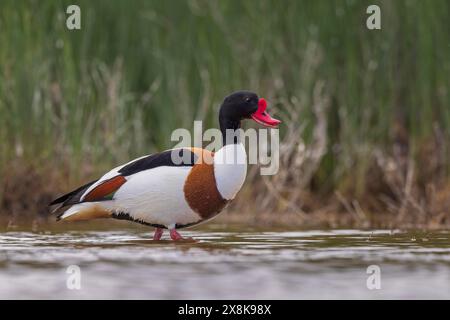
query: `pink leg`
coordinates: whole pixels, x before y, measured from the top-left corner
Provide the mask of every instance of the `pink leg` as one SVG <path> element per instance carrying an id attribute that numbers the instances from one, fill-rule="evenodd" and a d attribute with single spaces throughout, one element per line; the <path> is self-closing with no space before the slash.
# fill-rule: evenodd
<path id="1" fill-rule="evenodd" d="M 189 238 L 185 238 L 180 235 L 176 230 L 175 228 L 173 228 L 168 230 L 170 231 L 170 236 L 172 240 L 176 241 L 183 240 L 191 242 L 197 242 L 197 241 L 190 237 Z"/>
<path id="2" fill-rule="evenodd" d="M 153 238 L 153 240 L 157 240 L 156 241 L 161 239 L 162 236 L 164 231 L 162 228 L 156 228 L 155 231 Z"/>
<path id="3" fill-rule="evenodd" d="M 171 239 L 175 241 L 179 240 L 183 240 L 184 238 L 177 232 L 175 228 L 174 229 L 170 229 L 170 235 Z"/>

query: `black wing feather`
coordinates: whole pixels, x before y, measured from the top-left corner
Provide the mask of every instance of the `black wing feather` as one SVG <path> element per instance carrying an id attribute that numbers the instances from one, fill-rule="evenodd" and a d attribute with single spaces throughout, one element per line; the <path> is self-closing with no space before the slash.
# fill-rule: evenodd
<path id="1" fill-rule="evenodd" d="M 197 155 L 189 149 L 178 149 L 174 150 L 169 150 L 159 153 L 150 155 L 143 158 L 137 160 L 125 166 L 118 171 L 122 176 L 127 176 L 146 170 L 162 166 L 193 166 L 197 160 Z M 178 152 L 179 159 L 184 159 L 179 163 L 174 163 L 172 156 L 172 152 Z"/>
<path id="2" fill-rule="evenodd" d="M 98 181 L 98 179 L 93 181 L 92 181 L 82 186 L 77 189 L 70 192 L 52 201 L 49 205 L 50 206 L 57 205 L 55 204 L 60 204 L 61 206 L 65 206 L 78 203 L 83 193 L 92 185 L 96 182 Z"/>

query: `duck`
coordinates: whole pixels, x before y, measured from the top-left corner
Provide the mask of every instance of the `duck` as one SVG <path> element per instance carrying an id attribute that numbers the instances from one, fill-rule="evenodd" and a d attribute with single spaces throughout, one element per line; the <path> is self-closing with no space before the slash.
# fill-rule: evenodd
<path id="1" fill-rule="evenodd" d="M 245 147 L 237 136 L 227 140 L 227 134 L 240 129 L 242 121 L 250 119 L 266 127 L 275 128 L 282 122 L 270 116 L 266 111 L 267 103 L 264 98 L 259 98 L 255 92 L 240 90 L 225 97 L 219 108 L 219 124 L 223 142 L 222 147 L 215 152 L 200 148 L 176 148 L 140 157 L 111 170 L 99 178 L 59 197 L 49 204 L 57 214 L 56 221 L 78 221 L 105 218 L 128 220 L 155 228 L 153 240 L 160 240 L 165 230 L 169 231 L 170 239 L 175 240 L 189 240 L 181 236 L 177 230 L 199 224 L 209 220 L 218 215 L 234 199 L 244 184 L 247 172 L 247 157 Z"/>

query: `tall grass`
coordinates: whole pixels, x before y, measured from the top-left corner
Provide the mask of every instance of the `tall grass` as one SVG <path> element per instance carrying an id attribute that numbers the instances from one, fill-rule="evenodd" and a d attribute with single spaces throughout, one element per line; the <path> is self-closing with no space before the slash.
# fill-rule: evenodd
<path id="1" fill-rule="evenodd" d="M 120 1 L 116 0 L 76 1 L 82 12 L 82 30 L 72 32 L 65 27 L 65 8 L 75 1 L 21 1 L 1 0 L 0 8 L 0 165 L 4 167 L 19 158 L 34 165 L 65 164 L 75 176 L 84 165 L 93 166 L 93 174 L 133 157 L 170 147 L 170 132 L 177 127 L 191 127 L 194 119 L 205 119 L 209 126 L 217 126 L 217 108 L 223 96 L 236 89 L 251 89 L 268 98 L 278 114 L 287 119 L 290 108 L 303 108 L 296 122 L 306 125 L 301 137 L 309 142 L 316 122 L 312 105 L 314 88 L 320 80 L 331 103 L 327 110 L 328 130 L 327 151 L 315 176 L 315 185 L 328 191 L 355 183 L 358 190 L 364 190 L 373 149 L 389 151 L 397 144 L 405 145 L 413 156 L 439 132 L 448 142 L 450 137 L 450 3 L 445 0 L 366 1 L 346 0 L 324 1 L 229 0 L 225 1 L 198 0 L 180 1 Z M 369 31 L 366 27 L 366 6 L 379 3 L 382 11 L 382 30 Z M 447 141 L 443 153 L 448 161 L 449 150 Z"/>

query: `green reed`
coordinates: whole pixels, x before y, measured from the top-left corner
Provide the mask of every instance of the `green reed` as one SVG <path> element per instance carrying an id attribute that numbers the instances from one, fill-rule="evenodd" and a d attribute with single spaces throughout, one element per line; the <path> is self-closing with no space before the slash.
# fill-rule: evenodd
<path id="1" fill-rule="evenodd" d="M 447 0 L 373 1 L 340 0 L 330 1 L 223 0 L 159 1 L 76 1 L 82 9 L 82 30 L 70 31 L 65 28 L 65 8 L 74 1 L 17 1 L 1 0 L 0 9 L 0 165 L 4 166 L 19 157 L 31 163 L 64 163 L 75 173 L 87 163 L 98 171 L 136 156 L 171 147 L 170 132 L 180 126 L 191 128 L 193 119 L 205 119 L 209 126 L 217 126 L 217 108 L 225 94 L 238 89 L 251 89 L 266 97 L 282 116 L 288 109 L 284 102 L 288 101 L 302 110 L 298 123 L 306 123 L 304 138 L 309 141 L 314 123 L 311 105 L 315 83 L 323 81 L 331 103 L 328 113 L 329 152 L 323 160 L 317 177 L 330 188 L 356 173 L 362 186 L 372 151 L 377 148 L 389 151 L 398 137 L 397 126 L 405 132 L 412 153 L 439 129 L 449 141 L 450 135 L 450 21 L 450 4 Z M 367 5 L 379 4 L 382 10 L 382 30 L 370 31 L 365 26 Z"/>

